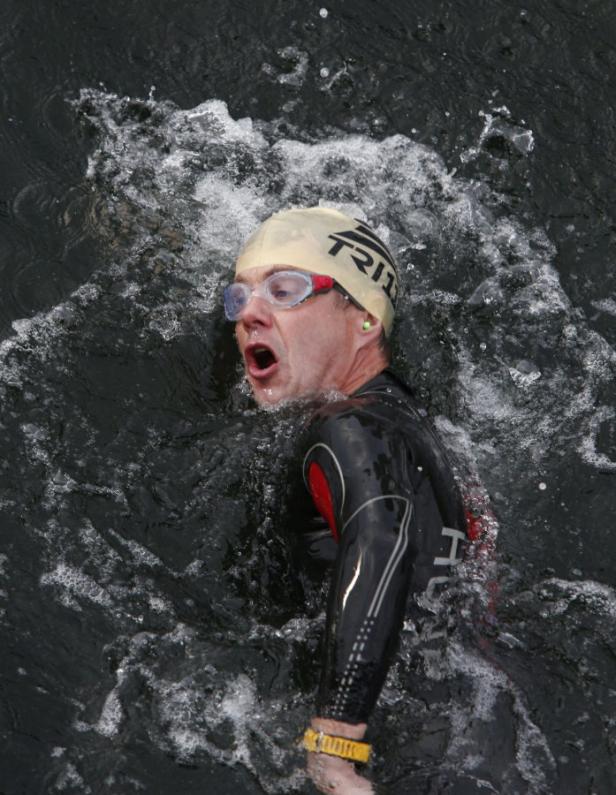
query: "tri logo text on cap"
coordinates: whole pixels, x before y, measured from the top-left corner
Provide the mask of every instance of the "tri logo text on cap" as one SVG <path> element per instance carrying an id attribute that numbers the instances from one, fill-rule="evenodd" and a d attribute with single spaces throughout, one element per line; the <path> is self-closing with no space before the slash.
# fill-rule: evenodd
<path id="1" fill-rule="evenodd" d="M 362 222 L 357 219 L 359 224 L 356 228 L 334 233 L 327 236 L 334 241 L 328 253 L 335 258 L 340 251 L 346 248 L 351 249 L 350 256 L 356 267 L 364 274 L 381 287 L 395 308 L 398 291 L 398 276 L 393 258 L 381 240 Z"/>

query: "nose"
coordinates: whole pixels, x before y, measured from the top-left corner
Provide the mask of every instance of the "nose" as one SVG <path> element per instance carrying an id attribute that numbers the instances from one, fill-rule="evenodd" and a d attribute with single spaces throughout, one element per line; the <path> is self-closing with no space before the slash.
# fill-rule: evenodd
<path id="1" fill-rule="evenodd" d="M 240 316 L 238 322 L 244 326 L 248 330 L 258 326 L 269 327 L 272 322 L 272 308 L 269 302 L 253 293 L 249 299 Z"/>

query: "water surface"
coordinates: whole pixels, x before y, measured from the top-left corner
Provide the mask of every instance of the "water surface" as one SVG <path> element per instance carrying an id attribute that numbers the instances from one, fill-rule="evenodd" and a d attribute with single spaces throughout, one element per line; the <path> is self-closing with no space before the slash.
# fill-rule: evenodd
<path id="1" fill-rule="evenodd" d="M 257 412 L 247 395 L 230 331 L 223 322 L 218 295 L 243 238 L 269 213 L 291 204 L 333 204 L 368 217 L 399 257 L 405 287 L 397 329 L 395 365 L 422 398 L 457 462 L 461 479 L 489 497 L 500 522 L 495 557 L 468 568 L 465 615 L 445 648 L 420 646 L 409 625 L 372 726 L 377 757 L 371 772 L 384 792 L 612 793 L 615 783 L 615 588 L 612 544 L 616 450 L 614 427 L 614 106 L 609 80 L 614 68 L 614 12 L 608 2 L 497 3 L 331 4 L 229 3 L 141 4 L 115 1 L 99 9 L 67 3 L 4 3 L 0 46 L 2 117 L 0 417 L 3 457 L 0 569 L 2 792 L 62 792 L 310 792 L 294 742 L 310 715 L 318 673 L 314 664 L 323 620 L 321 591 L 302 592 L 290 555 L 287 497 L 297 416 Z"/>

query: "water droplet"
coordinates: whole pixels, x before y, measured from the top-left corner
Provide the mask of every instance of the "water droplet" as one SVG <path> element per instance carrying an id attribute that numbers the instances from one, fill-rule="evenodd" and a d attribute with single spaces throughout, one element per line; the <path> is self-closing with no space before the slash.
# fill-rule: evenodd
<path id="1" fill-rule="evenodd" d="M 320 76 L 323 78 L 327 78 L 329 75 L 329 69 L 325 67 L 322 67 L 320 71 Z"/>
<path id="2" fill-rule="evenodd" d="M 544 491 L 547 489 L 547 484 L 544 482 L 540 482 L 538 485 L 539 490 Z"/>
<path id="3" fill-rule="evenodd" d="M 485 351 L 487 348 L 487 346 L 485 342 L 481 342 L 479 346 L 482 351 Z"/>
<path id="4" fill-rule="evenodd" d="M 327 9 L 323 7 L 323 8 L 320 9 L 319 13 L 322 18 L 326 18 L 327 17 L 329 12 L 328 11 Z"/>

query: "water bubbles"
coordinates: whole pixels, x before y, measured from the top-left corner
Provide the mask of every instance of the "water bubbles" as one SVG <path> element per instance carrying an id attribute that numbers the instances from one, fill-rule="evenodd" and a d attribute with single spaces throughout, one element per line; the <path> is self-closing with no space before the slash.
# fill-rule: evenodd
<path id="1" fill-rule="evenodd" d="M 321 78 L 325 79 L 325 78 L 329 77 L 330 72 L 328 68 L 323 66 L 320 70 L 320 74 Z"/>
<path id="2" fill-rule="evenodd" d="M 307 52 L 292 45 L 279 49 L 276 53 L 278 60 L 276 64 L 264 63 L 261 68 L 263 73 L 270 77 L 280 84 L 298 88 L 303 85 L 308 69 L 309 58 Z"/>
<path id="3" fill-rule="evenodd" d="M 547 488 L 547 484 L 544 482 L 539 482 L 538 487 L 539 490 L 541 491 L 545 491 Z"/>
<path id="4" fill-rule="evenodd" d="M 616 450 L 612 441 L 612 434 L 611 430 L 614 426 L 614 420 L 616 412 L 611 406 L 599 406 L 594 408 L 593 414 L 587 419 L 585 432 L 578 445 L 578 449 L 584 461 L 602 471 L 616 471 Z"/>
<path id="5" fill-rule="evenodd" d="M 102 736 L 111 738 L 117 735 L 123 718 L 123 710 L 119 694 L 115 688 L 108 695 L 105 701 L 101 714 L 97 723 L 94 729 Z"/>
<path id="6" fill-rule="evenodd" d="M 459 155 L 462 162 L 466 163 L 477 158 L 482 151 L 486 152 L 496 159 L 506 161 L 516 154 L 524 156 L 528 156 L 534 148 L 534 137 L 532 131 L 524 128 L 521 124 L 515 124 L 512 120 L 512 114 L 507 106 L 493 107 L 491 112 L 479 111 L 479 116 L 484 119 L 484 125 L 476 145 L 467 150 Z"/>
<path id="7" fill-rule="evenodd" d="M 502 302 L 504 298 L 504 292 L 497 279 L 490 278 L 483 281 L 474 291 L 468 300 L 469 307 L 477 308 L 484 306 L 488 306 L 494 304 L 498 304 Z"/>
<path id="8" fill-rule="evenodd" d="M 327 8 L 322 7 L 321 9 L 320 7 L 319 13 L 320 17 L 324 19 L 328 17 L 329 12 L 328 12 Z"/>
<path id="9" fill-rule="evenodd" d="M 79 611 L 82 609 L 78 601 L 87 601 L 100 606 L 110 608 L 113 602 L 109 593 L 94 578 L 77 568 L 65 563 L 59 563 L 54 570 L 44 573 L 39 580 L 42 586 L 52 586 L 59 595 L 59 601 L 64 605 Z"/>
<path id="10" fill-rule="evenodd" d="M 541 371 L 531 362 L 527 360 L 521 360 L 516 363 L 515 367 L 509 367 L 509 373 L 513 381 L 518 387 L 525 388 L 536 382 L 537 380 L 541 378 Z"/>
<path id="11" fill-rule="evenodd" d="M 591 305 L 598 310 L 605 313 L 616 317 L 616 300 L 613 298 L 604 298 L 606 299 L 595 300 L 591 302 Z"/>

